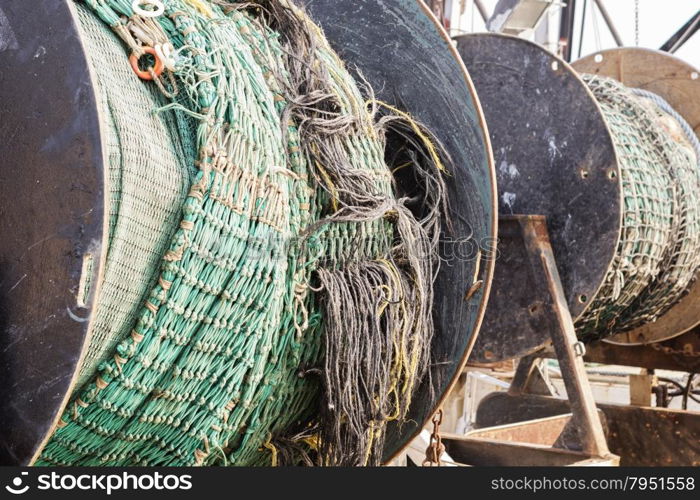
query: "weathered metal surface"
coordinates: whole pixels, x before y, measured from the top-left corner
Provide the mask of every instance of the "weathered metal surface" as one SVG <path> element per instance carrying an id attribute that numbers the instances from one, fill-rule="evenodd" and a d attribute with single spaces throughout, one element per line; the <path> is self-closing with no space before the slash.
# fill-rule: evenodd
<path id="1" fill-rule="evenodd" d="M 537 350 L 551 341 L 549 329 L 554 326 L 545 308 L 551 308 L 552 301 L 541 274 L 541 266 L 533 267 L 524 241 L 522 224 L 527 222 L 526 218 L 514 216 L 500 216 L 499 221 L 499 235 L 497 261 L 493 282 L 491 295 L 480 334 L 477 339 L 469 363 L 491 363 L 524 356 Z"/>
<path id="2" fill-rule="evenodd" d="M 474 430 L 465 435 L 470 438 L 484 439 L 527 444 L 543 445 L 555 448 L 580 452 L 583 451 L 581 441 L 579 437 L 579 427 L 573 414 L 563 414 L 492 427 L 486 427 Z M 604 415 L 598 410 L 599 417 L 605 429 Z M 591 456 L 589 452 L 585 454 Z"/>
<path id="3" fill-rule="evenodd" d="M 572 419 L 571 413 L 534 420 L 529 420 L 525 422 L 509 424 L 475 430 L 467 433 L 467 437 L 496 440 L 501 441 L 537 444 L 551 446 L 555 446 L 559 438 L 565 430 Z"/>
<path id="4" fill-rule="evenodd" d="M 572 318 L 568 310 L 548 234 L 546 218 L 540 216 L 502 216 L 499 221 L 500 234 L 509 236 L 511 254 L 519 257 L 517 263 L 513 260 L 497 267 L 493 298 L 484 319 L 484 335 L 478 339 L 475 352 L 489 340 L 507 344 L 504 338 L 518 331 L 518 339 L 525 332 L 526 338 L 522 343 L 527 347 L 534 336 L 545 332 L 551 343 L 559 361 L 567 393 L 573 409 L 573 420 L 582 450 L 592 456 L 606 456 L 608 452 L 602 427 L 596 411 L 592 393 L 587 380 L 581 353 L 577 351 L 578 344 Z M 511 313 L 505 316 L 502 312 L 507 306 L 501 302 L 505 296 L 498 291 L 514 287 L 507 287 L 497 279 L 507 273 L 524 284 L 529 296 L 530 303 L 522 304 L 519 308 L 511 306 Z M 521 359 L 509 391 L 513 393 L 522 393 L 528 385 L 538 353 L 534 353 Z M 536 330 L 525 329 L 526 320 L 520 320 L 523 324 L 518 324 L 518 318 L 536 317 Z M 512 274 L 516 269 L 520 274 Z"/>
<path id="5" fill-rule="evenodd" d="M 605 416 L 608 444 L 611 452 L 620 457 L 620 466 L 700 466 L 700 413 L 695 412 L 605 404 L 599 404 L 598 407 Z M 570 412 L 570 406 L 566 400 L 534 395 L 512 395 L 505 393 L 493 393 L 484 398 L 480 404 L 477 412 L 476 423 L 477 427 L 488 427 L 505 425 L 524 420 L 544 418 Z"/>
<path id="6" fill-rule="evenodd" d="M 424 4 L 416 0 L 385 1 L 381 0 L 313 0 L 307 5 L 311 15 L 322 27 L 332 46 L 351 68 L 357 68 L 374 89 L 378 99 L 404 108 L 432 131 L 451 155 L 454 167 L 448 182 L 454 232 L 446 237 L 442 250 L 444 261 L 435 288 L 436 337 L 433 346 L 436 362 L 430 371 L 435 393 L 442 400 L 461 371 L 478 332 L 488 296 L 494 261 L 485 259 L 496 237 L 495 176 L 482 114 L 468 76 L 446 34 L 437 28 L 437 23 Z M 430 397 L 430 387 L 425 383 L 420 388 L 411 409 L 409 423 L 390 428 L 385 453 L 387 459 L 399 452 L 422 427 L 438 405 Z M 484 282 L 467 301 L 465 297 L 476 280 Z M 477 258 L 477 249 L 481 249 L 481 263 Z"/>
<path id="7" fill-rule="evenodd" d="M 516 35 L 528 30 L 534 30 L 539 24 L 547 10 L 554 4 L 553 0 L 499 0 L 493 9 L 493 13 L 487 23 L 487 29 L 492 32 L 511 34 Z"/>
<path id="8" fill-rule="evenodd" d="M 536 214 L 548 217 L 550 236 L 570 312 L 576 320 L 598 291 L 616 251 L 621 229 L 621 193 L 620 178 L 612 139 L 596 101 L 574 70 L 567 64 L 540 46 L 520 38 L 494 34 L 476 34 L 457 37 L 458 50 L 470 72 L 486 116 L 495 158 L 499 190 L 499 213 L 504 214 Z M 496 313 L 505 316 L 518 309 L 504 301 Z M 526 295 L 532 290 L 514 280 L 510 285 Z M 507 348 L 500 339 L 490 343 L 494 352 Z M 526 300 L 517 296 L 517 291 L 507 291 L 516 300 Z M 486 340 L 491 332 L 484 330 Z M 537 339 L 533 339 L 531 346 L 537 345 Z"/>
<path id="9" fill-rule="evenodd" d="M 458 463 L 474 466 L 502 466 L 506 467 L 539 466 L 547 467 L 570 466 L 614 466 L 618 464 L 618 460 L 616 456 L 602 457 L 591 457 L 585 453 L 545 446 L 466 437 L 462 436 L 445 434 L 442 441 L 445 445 L 447 453 Z"/>
<path id="10" fill-rule="evenodd" d="M 597 342 L 587 346 L 585 360 L 589 362 L 640 367 L 648 369 L 667 370 L 695 373 L 700 372 L 700 328 L 696 328 L 680 336 L 654 345 L 621 345 L 604 342 Z"/>
<path id="11" fill-rule="evenodd" d="M 595 53 L 573 63 L 573 68 L 582 73 L 598 74 L 616 79 L 627 86 L 647 90 L 660 95 L 687 121 L 700 138 L 700 70 L 682 60 L 664 52 L 639 48 L 618 48 Z M 606 342 L 628 345 L 639 345 L 669 339 L 686 332 L 700 324 L 700 280 L 696 280 L 687 296 L 665 314 L 654 322 L 635 329 L 606 339 Z"/>
<path id="12" fill-rule="evenodd" d="M 553 304 L 545 310 L 545 314 L 551 315 L 554 326 L 549 329 L 553 347 L 558 359 L 565 387 L 572 409 L 572 423 L 578 436 L 582 451 L 592 456 L 606 457 L 609 453 L 601 422 L 597 413 L 592 391 L 588 381 L 582 357 L 582 344 L 578 342 L 572 318 L 568 308 L 554 256 L 549 242 L 546 224 L 544 220 L 528 225 L 524 234 L 526 246 L 531 260 L 533 269 L 537 270 L 537 259 L 541 267 L 541 272 Z"/>
<path id="13" fill-rule="evenodd" d="M 3 231 L 0 251 L 0 464 L 26 464 L 32 457 L 63 405 L 87 334 L 94 290 L 83 300 L 78 298 L 81 276 L 97 283 L 103 234 L 103 168 L 99 121 L 88 67 L 67 1 L 42 2 L 41 8 L 25 0 L 4 0 L 0 6 L 0 223 Z M 82 267 L 87 254 L 93 257 L 92 264 Z"/>

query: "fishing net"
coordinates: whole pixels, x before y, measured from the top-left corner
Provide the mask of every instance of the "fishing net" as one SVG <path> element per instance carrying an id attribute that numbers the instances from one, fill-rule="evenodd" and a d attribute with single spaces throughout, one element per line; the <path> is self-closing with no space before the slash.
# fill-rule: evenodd
<path id="1" fill-rule="evenodd" d="M 445 206 L 442 153 L 431 136 L 403 112 L 373 100 L 371 90 L 355 81 L 306 14 L 287 0 L 248 2 L 167 0 L 161 13 L 151 9 L 160 2 L 133 2 L 122 0 L 86 0 L 78 8 L 81 28 L 98 83 L 108 139 L 111 202 L 109 250 L 82 381 L 37 463 L 45 465 L 254 465 L 277 464 L 367 465 L 380 463 L 387 422 L 405 420 L 415 387 L 427 373 L 432 335 L 432 288 L 437 269 L 437 248 Z M 392 179 L 393 168 L 409 169 L 425 194 L 420 210 L 411 210 Z M 396 164 L 385 162 L 387 134 L 404 139 Z M 134 71 L 151 84 L 123 73 L 128 53 L 119 58 L 115 35 L 129 48 Z"/>
<path id="2" fill-rule="evenodd" d="M 195 122 L 184 113 L 148 113 L 170 102 L 155 86 L 145 85 L 133 76 L 133 71 L 124 63 L 124 49 L 106 26 L 82 5 L 76 3 L 79 29 L 95 78 L 95 87 L 102 119 L 105 154 L 109 178 L 107 185 L 109 189 L 108 251 L 101 284 L 99 305 L 92 320 L 91 339 L 80 370 L 78 386 L 82 386 L 95 372 L 98 364 L 109 356 L 126 331 L 130 330 L 147 294 L 156 282 L 161 258 L 167 249 L 181 215 L 181 208 L 196 173 Z"/>
<path id="3" fill-rule="evenodd" d="M 585 340 L 591 340 L 630 329 L 654 321 L 679 301 L 688 290 L 700 265 L 700 183 L 698 161 L 691 142 L 684 135 L 680 115 L 667 113 L 670 106 L 661 102 L 660 98 L 649 99 L 650 93 L 635 92 L 612 79 L 584 74 L 584 80 L 598 101 L 612 136 L 620 169 L 623 202 L 621 236 L 616 254 L 602 286 L 576 324 L 579 336 Z"/>

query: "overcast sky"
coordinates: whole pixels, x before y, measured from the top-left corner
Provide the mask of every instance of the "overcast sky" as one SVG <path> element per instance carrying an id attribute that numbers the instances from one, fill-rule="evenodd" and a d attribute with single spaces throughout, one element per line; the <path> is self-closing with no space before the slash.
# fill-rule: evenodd
<path id="1" fill-rule="evenodd" d="M 700 0 L 639 0 L 639 14 L 640 46 L 657 49 L 681 27 L 700 7 Z M 615 43 L 597 9 L 593 0 L 577 0 L 578 13 L 575 32 L 575 41 L 573 59 L 577 59 L 579 50 L 578 43 L 583 6 L 587 2 L 587 13 L 582 51 L 583 56 L 601 49 L 614 47 Z M 635 0 L 604 0 L 605 5 L 612 18 L 626 46 L 635 46 Z M 697 32 L 675 55 L 700 68 L 700 32 Z M 473 31 L 484 31 L 484 26 L 477 13 L 473 26 Z M 455 0 L 465 2 L 466 17 L 470 18 L 469 14 L 473 9 L 473 0 Z M 497 0 L 482 0 L 489 13 L 492 13 Z M 467 31 L 472 31 L 472 20 L 468 19 L 466 26 L 460 27 Z M 595 10 L 595 22 L 593 15 Z"/>
<path id="2" fill-rule="evenodd" d="M 687 21 L 700 9 L 700 0 L 639 0 L 639 46 L 658 49 L 666 41 Z M 614 47 L 614 42 L 607 29 L 604 22 L 598 13 L 593 0 L 588 0 L 588 9 L 582 54 L 587 54 L 603 48 Z M 635 46 L 635 0 L 605 0 L 605 5 L 615 24 L 625 45 Z M 695 66 L 700 68 L 700 31 L 696 33 L 675 55 L 687 61 Z M 595 8 L 600 42 L 596 41 L 596 31 L 592 15 Z M 578 0 L 577 4 L 583 5 L 583 0 Z M 578 47 L 574 47 L 576 51 L 574 55 L 578 55 Z"/>

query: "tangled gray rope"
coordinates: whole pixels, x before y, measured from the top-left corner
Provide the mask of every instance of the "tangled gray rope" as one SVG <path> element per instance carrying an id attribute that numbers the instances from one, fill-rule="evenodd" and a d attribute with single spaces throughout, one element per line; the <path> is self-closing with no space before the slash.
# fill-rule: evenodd
<path id="1" fill-rule="evenodd" d="M 635 88 L 631 88 L 631 90 L 634 95 L 648 99 L 655 103 L 662 110 L 676 120 L 682 129 L 687 139 L 694 149 L 696 157 L 700 164 L 700 141 L 690 125 L 666 100 L 657 94 L 643 89 Z"/>

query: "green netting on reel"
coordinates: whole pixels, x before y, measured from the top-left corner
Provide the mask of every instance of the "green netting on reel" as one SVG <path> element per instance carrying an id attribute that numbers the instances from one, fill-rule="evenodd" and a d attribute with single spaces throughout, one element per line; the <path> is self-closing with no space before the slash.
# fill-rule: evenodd
<path id="1" fill-rule="evenodd" d="M 100 304 L 93 319 L 90 342 L 81 366 L 77 385 L 82 386 L 93 376 L 99 364 L 111 356 L 116 346 L 131 329 L 146 296 L 157 280 L 160 260 L 167 249 L 181 216 L 181 208 L 196 174 L 195 160 L 197 156 L 194 119 L 183 113 L 155 113 L 149 112 L 169 104 L 169 100 L 154 86 L 147 86 L 133 76 L 133 71 L 124 63 L 124 48 L 105 24 L 80 4 L 76 4 L 78 26 L 93 72 L 101 111 L 109 181 L 109 220 L 108 233 L 109 249 L 101 283 Z"/>
<path id="2" fill-rule="evenodd" d="M 83 380 L 37 463 L 65 465 L 171 465 L 309 463 L 329 465 L 376 464 L 381 459 L 386 423 L 405 418 L 414 389 L 428 369 L 432 336 L 432 287 L 437 269 L 437 246 L 444 189 L 438 145 L 405 114 L 377 115 L 381 104 L 366 98 L 320 32 L 304 13 L 287 1 L 229 2 L 203 0 L 166 0 L 162 16 L 134 14 L 131 0 L 85 1 L 79 17 L 106 108 L 113 115 L 108 128 L 115 228 L 122 219 L 131 221 L 123 233 L 112 230 L 106 265 L 109 283 L 103 283 L 97 306 L 98 330 L 89 347 Z M 384 155 L 387 129 L 414 136 L 400 167 L 412 167 L 430 187 L 425 214 L 414 215 L 398 196 Z M 128 65 L 127 55 L 117 62 L 114 35 L 105 31 L 107 25 L 131 51 L 135 72 L 153 85 L 102 66 Z M 123 144 L 140 130 L 148 140 L 168 143 L 161 152 L 156 145 L 146 162 L 126 156 L 123 148 L 149 148 L 144 140 Z M 121 283 L 119 277 L 134 255 L 149 257 Z M 137 110 L 152 112 L 153 122 L 139 123 Z M 132 295 L 121 296 L 118 286 L 131 287 Z M 150 168 L 149 176 L 139 176 L 138 168 Z M 159 186 L 160 177 L 168 177 L 169 185 Z M 94 24 L 95 13 L 105 25 Z"/>
<path id="3" fill-rule="evenodd" d="M 681 299 L 694 279 L 700 262 L 700 184 L 698 160 L 675 120 L 652 101 L 638 96 L 615 80 L 593 75 L 582 76 L 598 101 L 614 141 L 622 183 L 623 209 L 621 236 L 616 255 L 600 290 L 576 324 L 580 337 L 588 340 L 628 330 L 655 320 Z"/>

